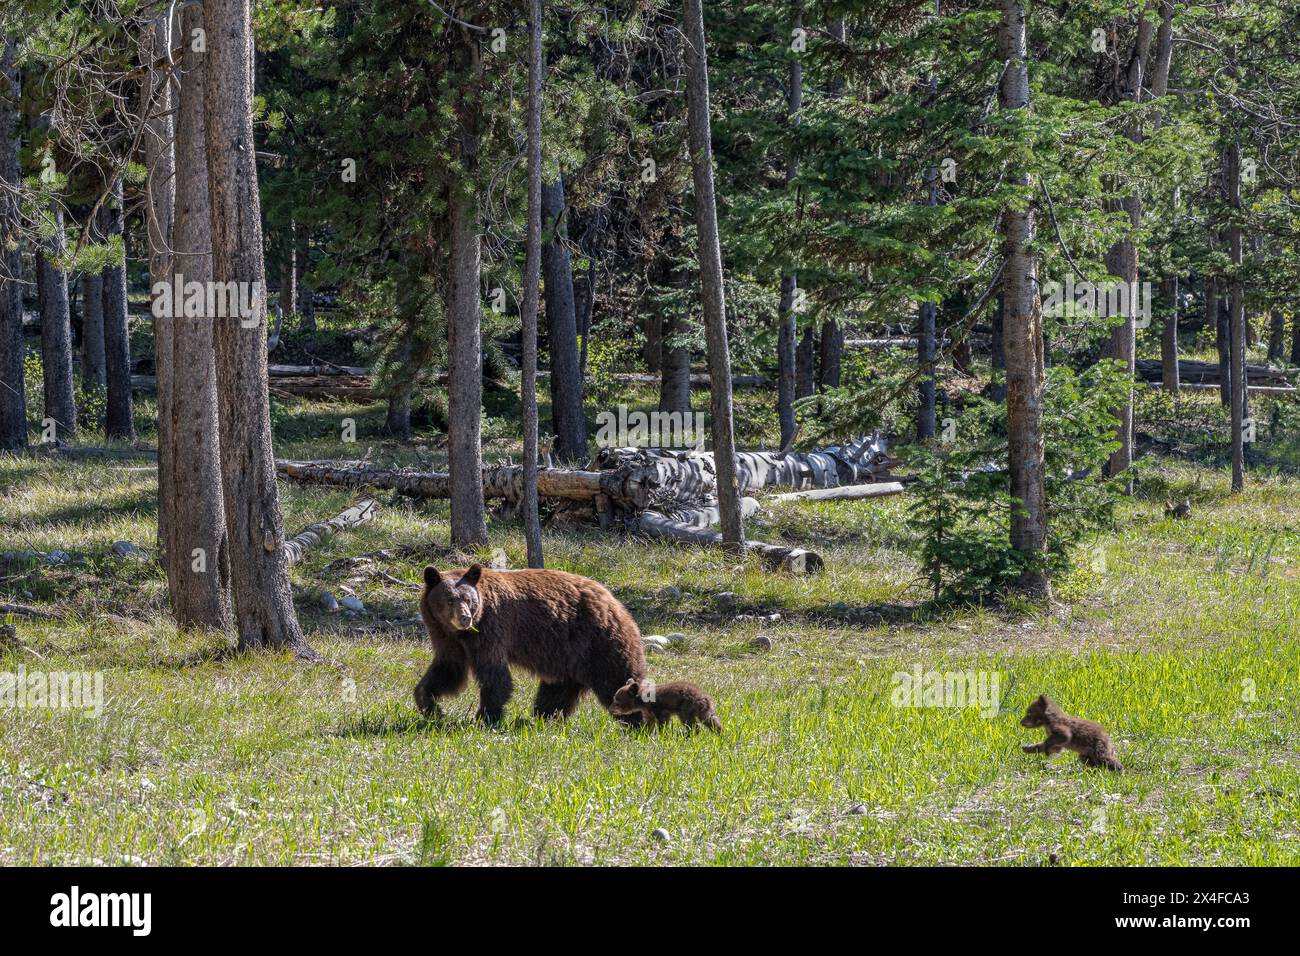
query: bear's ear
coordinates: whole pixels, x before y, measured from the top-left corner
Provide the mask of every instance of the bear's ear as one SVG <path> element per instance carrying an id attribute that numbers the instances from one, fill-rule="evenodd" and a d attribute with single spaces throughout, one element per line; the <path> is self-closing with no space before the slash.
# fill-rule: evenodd
<path id="1" fill-rule="evenodd" d="M 469 568 L 461 579 L 460 584 L 475 587 L 480 579 L 483 570 L 480 564 L 474 564 Z"/>
<path id="2" fill-rule="evenodd" d="M 430 565 L 424 569 L 424 580 L 426 587 L 431 589 L 436 587 L 441 581 L 441 576 L 439 571 L 434 567 Z"/>
<path id="3" fill-rule="evenodd" d="M 1045 708 L 1052 704 L 1051 699 L 1045 695 L 1040 695 L 1035 702 L 1037 706 Z"/>

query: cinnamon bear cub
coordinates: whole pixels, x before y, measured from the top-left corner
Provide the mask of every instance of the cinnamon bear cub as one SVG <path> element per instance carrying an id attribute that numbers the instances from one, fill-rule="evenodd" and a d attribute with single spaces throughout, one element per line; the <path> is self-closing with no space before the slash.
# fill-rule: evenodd
<path id="1" fill-rule="evenodd" d="M 492 571 L 475 565 L 466 570 L 441 573 L 430 565 L 424 572 L 425 587 L 420 604 L 421 615 L 435 652 L 433 661 L 415 689 L 415 703 L 425 715 L 438 714 L 437 699 L 463 691 L 472 672 L 480 688 L 479 716 L 491 724 L 500 721 L 512 690 L 511 665 L 520 667 L 541 679 L 533 711 L 539 717 L 568 716 L 588 689 L 609 710 L 617 691 L 629 681 L 645 678 L 646 664 L 639 628 L 627 610 L 605 587 L 590 579 L 555 570 Z M 638 715 L 615 715 L 626 724 L 637 725 Z"/>
<path id="2" fill-rule="evenodd" d="M 1078 754 L 1081 762 L 1089 766 L 1104 767 L 1116 771 L 1123 771 L 1116 757 L 1110 737 L 1098 723 L 1066 715 L 1053 700 L 1045 695 L 1040 695 L 1029 707 L 1021 723 L 1025 728 L 1045 727 L 1049 736 L 1039 744 L 1022 746 L 1025 753 L 1042 753 L 1051 755 L 1067 749 Z"/>
<path id="3" fill-rule="evenodd" d="M 645 725 L 650 727 L 669 722 L 674 715 L 689 729 L 693 730 L 702 725 L 716 732 L 721 732 L 723 726 L 716 715 L 714 702 L 709 695 L 696 685 L 680 682 L 657 685 L 650 681 L 632 679 L 617 691 L 609 709 L 612 714 L 619 715 L 640 714 Z"/>

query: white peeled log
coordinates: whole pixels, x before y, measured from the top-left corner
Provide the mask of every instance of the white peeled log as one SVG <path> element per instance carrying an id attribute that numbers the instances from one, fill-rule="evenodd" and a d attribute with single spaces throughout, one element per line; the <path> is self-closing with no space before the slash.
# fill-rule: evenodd
<path id="1" fill-rule="evenodd" d="M 881 482 L 870 484 L 844 486 L 833 488 L 821 489 L 784 493 L 771 496 L 768 500 L 777 502 L 798 501 L 854 500 L 888 496 L 901 493 L 906 489 L 901 482 Z"/>
<path id="2" fill-rule="evenodd" d="M 372 519 L 378 513 L 378 504 L 372 499 L 364 499 L 327 521 L 311 525 L 285 542 L 284 547 L 287 563 L 291 565 L 300 562 L 309 550 L 337 534 L 355 527 Z"/>

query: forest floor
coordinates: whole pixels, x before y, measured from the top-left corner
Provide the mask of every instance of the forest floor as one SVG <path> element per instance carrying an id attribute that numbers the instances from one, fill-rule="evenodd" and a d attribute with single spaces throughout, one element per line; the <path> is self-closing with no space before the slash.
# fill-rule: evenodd
<path id="1" fill-rule="evenodd" d="M 753 521 L 751 537 L 814 545 L 828 562 L 824 574 L 797 578 L 703 551 L 588 532 L 545 532 L 547 565 L 598 578 L 627 603 L 645 633 L 683 632 L 686 640 L 648 658 L 654 679 L 698 681 L 716 697 L 725 733 L 624 732 L 588 697 L 570 721 L 540 724 L 528 717 L 536 683 L 520 674 L 504 727 L 476 724 L 473 689 L 446 704 L 442 722 L 418 717 L 411 693 L 430 656 L 415 616 L 422 567 L 496 556 L 521 567 L 525 548 L 517 526 L 493 521 L 490 547 L 477 554 L 449 553 L 447 506 L 383 496 L 378 519 L 315 550 L 293 573 L 301 620 L 322 660 L 309 665 L 281 655 L 233 656 L 220 635 L 179 635 L 166 616 L 165 582 L 154 549 L 156 468 L 144 458 L 0 457 L 0 549 L 66 550 L 68 564 L 12 563 L 0 568 L 0 597 L 55 612 L 56 620 L 13 619 L 24 647 L 0 650 L 0 671 L 102 672 L 105 704 L 99 716 L 54 709 L 6 709 L 0 719 L 0 863 L 270 864 L 459 863 L 1300 864 L 1300 488 L 1289 467 L 1261 466 L 1243 495 L 1229 496 L 1223 469 L 1169 459 L 1150 465 L 1135 497 L 1046 609 L 927 610 L 907 548 L 906 498 L 778 506 Z M 276 402 L 277 453 L 289 457 L 357 457 L 371 446 L 375 460 L 439 460 L 441 452 L 369 440 L 383 420 L 380 405 Z M 1086 770 L 1069 753 L 1048 759 L 1019 750 L 1042 735 L 1018 725 L 1025 706 L 1040 692 L 1111 730 L 1125 773 Z M 972 671 L 989 695 L 974 706 L 898 707 L 896 674 Z M 289 531 L 336 514 L 353 499 L 348 492 L 280 485 Z M 320 598 L 349 587 L 367 610 L 325 613 Z M 1192 495 L 1192 519 L 1164 518 L 1165 495 Z M 334 571 L 331 561 L 386 549 L 372 566 Z M 335 443 L 342 417 L 356 418 L 359 444 Z M 110 546 L 126 539 L 143 553 L 117 558 Z M 1217 416 L 1214 398 L 1184 400 Z M 139 402 L 140 428 L 148 429 L 153 409 Z M 1296 449 L 1278 444 L 1271 453 L 1287 461 Z"/>

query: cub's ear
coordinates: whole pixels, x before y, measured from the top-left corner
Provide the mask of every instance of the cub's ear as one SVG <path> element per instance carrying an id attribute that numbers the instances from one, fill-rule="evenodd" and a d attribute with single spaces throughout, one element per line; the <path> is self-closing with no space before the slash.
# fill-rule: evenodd
<path id="1" fill-rule="evenodd" d="M 627 691 L 632 695 L 640 697 L 640 684 L 638 680 L 634 678 L 628 680 L 623 689 Z"/>
<path id="2" fill-rule="evenodd" d="M 465 573 L 460 582 L 461 584 L 468 585 L 472 587 L 476 586 L 481 576 L 483 570 L 480 564 L 474 564 Z"/>
<path id="3" fill-rule="evenodd" d="M 1053 704 L 1051 698 L 1046 695 L 1040 695 L 1035 702 L 1038 706 L 1047 707 Z"/>
<path id="4" fill-rule="evenodd" d="M 426 587 L 433 588 L 437 586 L 441 580 L 440 572 L 434 567 L 430 565 L 425 567 L 423 575 Z"/>

